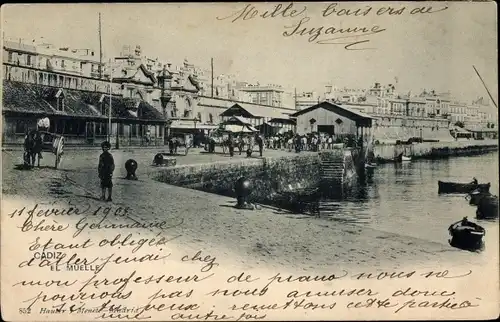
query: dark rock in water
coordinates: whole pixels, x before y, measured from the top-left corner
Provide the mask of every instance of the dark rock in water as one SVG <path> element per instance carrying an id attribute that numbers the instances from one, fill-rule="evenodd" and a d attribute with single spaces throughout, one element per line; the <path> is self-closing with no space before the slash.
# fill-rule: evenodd
<path id="1" fill-rule="evenodd" d="M 493 195 L 488 195 L 490 196 L 485 196 L 479 200 L 478 206 L 477 208 L 476 215 L 478 219 L 492 219 L 497 218 L 499 214 L 498 201 L 498 197 Z"/>
<path id="2" fill-rule="evenodd" d="M 476 251 L 481 250 L 485 247 L 482 239 L 485 234 L 485 229 L 475 223 L 468 221 L 466 216 L 462 220 L 451 225 L 448 230 L 452 238 L 449 242 L 451 246 L 462 249 L 472 251 Z"/>

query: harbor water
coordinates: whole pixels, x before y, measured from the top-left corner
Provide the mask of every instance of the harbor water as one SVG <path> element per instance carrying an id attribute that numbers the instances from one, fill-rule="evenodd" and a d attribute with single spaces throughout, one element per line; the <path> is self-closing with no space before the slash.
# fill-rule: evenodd
<path id="1" fill-rule="evenodd" d="M 475 217 L 476 207 L 470 205 L 463 194 L 438 194 L 438 181 L 470 182 L 474 176 L 482 183 L 491 182 L 490 192 L 498 196 L 498 152 L 478 156 L 460 157 L 437 160 L 421 160 L 396 164 L 388 164 L 380 165 L 376 168 L 361 182 L 357 183 L 345 193 L 343 200 L 323 200 L 319 202 L 319 216 L 327 220 L 336 221 L 358 225 L 368 226 L 374 229 L 413 237 L 441 243 L 448 244 L 449 235 L 447 229 L 450 225 L 466 216 L 471 220 L 480 224 L 488 231 L 496 232 L 499 221 L 478 221 Z"/>

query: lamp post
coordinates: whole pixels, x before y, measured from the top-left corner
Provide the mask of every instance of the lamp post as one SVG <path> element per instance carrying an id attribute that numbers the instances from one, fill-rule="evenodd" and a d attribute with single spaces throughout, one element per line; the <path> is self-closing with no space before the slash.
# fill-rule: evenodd
<path id="1" fill-rule="evenodd" d="M 111 59 L 109 64 L 110 68 L 110 74 L 109 93 L 109 101 L 108 120 L 108 130 L 107 141 L 110 142 L 111 133 L 112 129 L 112 121 L 111 117 L 112 113 L 111 114 L 112 106 L 112 74 L 113 70 L 111 66 Z"/>
<path id="2" fill-rule="evenodd" d="M 113 75 L 114 67 L 110 58 L 109 63 L 109 94 L 109 101 L 108 122 L 108 130 L 107 141 L 111 143 L 112 123 L 112 93 Z M 116 135 L 116 139 L 115 148 L 119 150 L 119 136 L 118 121 L 117 123 Z"/>
<path id="3" fill-rule="evenodd" d="M 193 138 L 193 147 L 197 147 L 196 146 L 197 141 L 196 143 L 195 141 L 197 137 L 197 128 L 196 126 L 198 121 L 200 121 L 196 116 L 193 121 L 194 121 L 194 128 L 195 132 Z"/>

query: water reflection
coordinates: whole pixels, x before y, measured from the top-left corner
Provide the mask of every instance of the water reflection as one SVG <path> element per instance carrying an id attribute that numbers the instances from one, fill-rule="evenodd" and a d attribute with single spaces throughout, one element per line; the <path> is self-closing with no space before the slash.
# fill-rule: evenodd
<path id="1" fill-rule="evenodd" d="M 379 230 L 397 233 L 438 242 L 446 242 L 448 238 L 447 229 L 450 224 L 466 216 L 474 220 L 476 207 L 470 206 L 463 195 L 438 195 L 437 180 L 461 182 L 469 182 L 472 177 L 476 177 L 481 182 L 492 182 L 491 193 L 498 195 L 498 181 L 492 178 L 498 178 L 498 152 L 480 156 L 451 158 L 434 161 L 428 160 L 416 161 L 399 164 L 388 164 L 382 165 L 369 172 L 352 187 L 343 189 L 341 198 L 329 198 L 324 195 L 318 197 L 315 215 L 331 220 L 366 225 Z M 495 222 L 480 222 L 486 228 Z"/>

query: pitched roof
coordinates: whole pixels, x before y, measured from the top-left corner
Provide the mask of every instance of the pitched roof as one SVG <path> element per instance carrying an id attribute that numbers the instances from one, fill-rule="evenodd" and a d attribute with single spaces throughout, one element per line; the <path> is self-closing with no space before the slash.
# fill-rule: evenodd
<path id="1" fill-rule="evenodd" d="M 362 112 L 355 108 L 355 106 L 363 106 L 361 105 L 342 104 L 339 104 L 338 106 L 352 113 L 356 114 L 361 117 L 373 119 L 375 119 L 376 118 L 372 116 L 363 112 Z"/>
<path id="2" fill-rule="evenodd" d="M 310 107 L 297 112 L 291 115 L 292 117 L 296 117 L 304 114 L 319 108 L 323 108 L 327 110 L 341 115 L 354 120 L 361 120 L 374 119 L 374 117 L 362 112 L 356 110 L 345 105 L 341 105 L 335 104 L 325 101 Z"/>
<path id="3" fill-rule="evenodd" d="M 35 114 L 55 113 L 51 105 L 44 101 L 39 99 L 36 91 L 31 87 L 24 83 L 7 81 L 3 80 L 3 92 L 2 111 L 23 112 L 28 111 Z"/>
<path id="4" fill-rule="evenodd" d="M 57 99 L 56 95 L 62 89 L 42 85 L 8 81 L 3 80 L 3 111 L 38 114 L 93 118 L 108 118 L 107 112 L 109 104 L 109 96 L 101 93 L 67 89 L 63 89 L 61 95 L 64 95 L 64 111 L 57 110 Z M 128 119 L 136 119 L 156 121 L 164 121 L 162 114 L 155 108 L 148 103 L 138 99 L 134 99 L 112 96 L 112 117 Z M 101 114 L 101 106 L 104 102 L 105 114 Z M 139 110 L 139 115 L 135 114 Z"/>
<path id="5" fill-rule="evenodd" d="M 273 107 L 269 107 L 240 102 L 238 102 L 223 112 L 220 116 L 230 116 L 233 111 L 241 110 L 253 117 L 262 118 L 260 117 L 277 118 L 282 118 L 286 119 L 289 118 L 288 115 L 283 113 L 284 110 Z"/>

